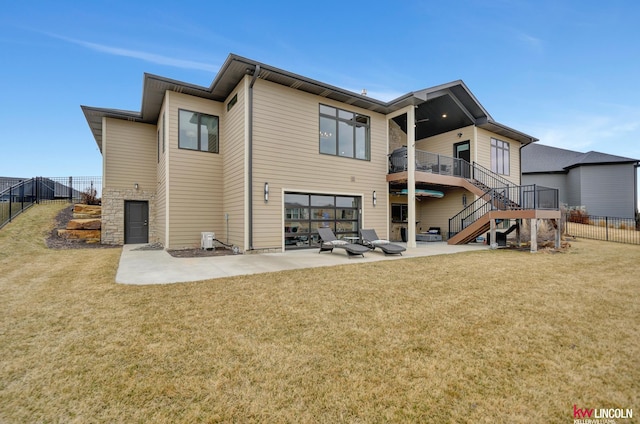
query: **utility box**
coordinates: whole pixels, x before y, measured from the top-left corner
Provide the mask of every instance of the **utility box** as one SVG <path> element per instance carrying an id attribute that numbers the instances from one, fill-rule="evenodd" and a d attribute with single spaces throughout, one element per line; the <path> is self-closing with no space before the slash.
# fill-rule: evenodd
<path id="1" fill-rule="evenodd" d="M 215 233 L 213 232 L 202 232 L 201 235 L 201 249 L 211 250 L 215 250 L 214 242 L 215 238 Z"/>

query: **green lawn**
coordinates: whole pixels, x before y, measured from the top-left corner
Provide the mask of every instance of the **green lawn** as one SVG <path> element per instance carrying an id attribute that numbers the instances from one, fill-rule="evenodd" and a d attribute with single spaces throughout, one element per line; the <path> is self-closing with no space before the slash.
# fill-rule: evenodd
<path id="1" fill-rule="evenodd" d="M 574 241 L 568 253 L 530 253 L 500 250 L 366 263 L 220 279 L 195 283 L 154 286 L 124 286 L 113 283 L 121 249 L 47 250 L 42 241 L 56 212 L 65 205 L 36 205 L 0 232 L 0 422 L 263 422 L 329 422 L 572 423 L 574 404 L 579 408 L 633 408 L 640 413 L 640 246 L 584 240 Z"/>

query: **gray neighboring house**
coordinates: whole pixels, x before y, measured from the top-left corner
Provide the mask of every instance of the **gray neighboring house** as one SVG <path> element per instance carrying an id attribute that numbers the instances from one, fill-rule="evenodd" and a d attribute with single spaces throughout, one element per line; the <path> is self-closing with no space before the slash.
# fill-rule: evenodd
<path id="1" fill-rule="evenodd" d="M 627 218 L 635 218 L 637 203 L 637 193 L 638 185 L 637 170 L 640 165 L 640 160 L 592 151 L 585 153 L 547 146 L 536 143 L 532 143 L 523 147 L 521 154 L 522 184 L 536 184 L 559 189 L 559 202 L 570 207 L 584 206 L 588 215 Z"/>

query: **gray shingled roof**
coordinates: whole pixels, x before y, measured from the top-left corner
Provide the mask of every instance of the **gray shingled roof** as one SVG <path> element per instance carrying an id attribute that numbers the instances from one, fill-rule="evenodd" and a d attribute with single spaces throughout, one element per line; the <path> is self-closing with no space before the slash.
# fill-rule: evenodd
<path id="1" fill-rule="evenodd" d="M 569 169 L 578 166 L 592 164 L 631 163 L 639 162 L 640 160 L 593 151 L 584 153 L 533 143 L 522 148 L 521 153 L 521 159 L 522 173 L 536 173 L 565 172 Z"/>

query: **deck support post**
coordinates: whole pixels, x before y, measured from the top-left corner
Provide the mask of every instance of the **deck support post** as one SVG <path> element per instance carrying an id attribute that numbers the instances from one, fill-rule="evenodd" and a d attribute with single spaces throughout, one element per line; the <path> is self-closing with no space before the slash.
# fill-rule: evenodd
<path id="1" fill-rule="evenodd" d="M 496 236 L 496 220 L 494 219 L 490 219 L 490 242 L 491 240 L 490 247 L 492 249 L 497 249 L 498 245 L 498 244 Z"/>
<path id="2" fill-rule="evenodd" d="M 556 249 L 560 249 L 561 245 L 561 226 L 559 221 L 555 219 L 551 220 L 554 226 L 555 230 L 555 247 Z"/>
<path id="3" fill-rule="evenodd" d="M 407 110 L 407 196 L 408 208 L 407 227 L 407 248 L 416 248 L 416 207 L 415 184 L 416 184 L 415 175 L 415 106 L 409 106 Z"/>
<path id="4" fill-rule="evenodd" d="M 521 226 L 522 220 L 520 219 L 516 219 L 516 239 L 517 247 L 520 248 L 521 246 Z"/>
<path id="5" fill-rule="evenodd" d="M 538 219 L 536 218 L 532 218 L 534 219 L 530 219 L 530 234 L 531 232 L 530 241 L 530 249 L 531 253 L 537 253 L 537 239 L 538 223 Z"/>

